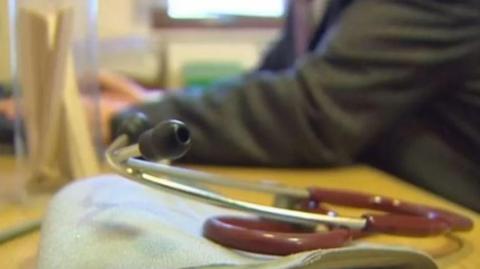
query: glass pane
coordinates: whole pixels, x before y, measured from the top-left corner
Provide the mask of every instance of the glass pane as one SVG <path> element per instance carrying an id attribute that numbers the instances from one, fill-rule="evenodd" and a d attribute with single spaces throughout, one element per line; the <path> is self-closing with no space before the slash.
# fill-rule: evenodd
<path id="1" fill-rule="evenodd" d="M 268 17 L 280 17 L 284 12 L 284 0 L 228 0 L 230 1 L 222 0 L 204 0 L 200 1 L 196 0 L 168 0 L 168 15 L 173 18 L 187 19 L 188 18 L 215 18 L 224 15 L 245 16 Z"/>

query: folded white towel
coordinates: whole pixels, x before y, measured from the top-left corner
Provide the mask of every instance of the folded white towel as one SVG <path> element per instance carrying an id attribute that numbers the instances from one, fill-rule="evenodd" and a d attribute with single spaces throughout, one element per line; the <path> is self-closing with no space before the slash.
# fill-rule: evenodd
<path id="1" fill-rule="evenodd" d="M 51 203 L 42 228 L 42 236 L 39 254 L 39 268 L 165 268 L 279 268 L 319 268 L 395 268 L 424 269 L 437 268 L 434 262 L 426 255 L 411 249 L 359 244 L 342 248 L 306 252 L 284 257 L 276 257 L 250 254 L 229 249 L 201 237 L 201 230 L 204 220 L 211 216 L 240 213 L 212 206 L 167 193 L 151 189 L 114 175 L 108 175 L 87 180 L 79 181 L 65 188 L 55 196 Z"/>

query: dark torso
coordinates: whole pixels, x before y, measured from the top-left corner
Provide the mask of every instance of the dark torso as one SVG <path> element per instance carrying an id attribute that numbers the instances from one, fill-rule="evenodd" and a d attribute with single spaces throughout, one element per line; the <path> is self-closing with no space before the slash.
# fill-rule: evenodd
<path id="1" fill-rule="evenodd" d="M 444 80 L 440 84 L 436 94 L 414 111 L 398 121 L 371 143 L 359 157 L 359 161 L 368 163 L 460 203 L 480 211 L 480 59 L 479 55 L 480 47 L 480 36 L 476 35 L 475 40 L 471 40 L 472 51 L 477 50 L 467 57 L 438 68 L 437 72 L 432 72 L 420 77 L 418 83 L 425 83 L 421 80 Z M 354 1 L 337 0 L 332 3 L 322 21 L 318 26 L 310 42 L 309 50 L 312 52 L 325 45 L 327 33 L 335 24 Z M 287 38 L 284 42 L 283 49 L 287 50 L 292 47 Z M 285 59 L 283 63 L 295 62 L 293 59 Z M 292 57 L 294 53 L 288 53 L 283 56 Z M 289 67 L 281 65 L 281 61 L 277 69 Z M 400 42 L 391 46 L 401 46 Z"/>

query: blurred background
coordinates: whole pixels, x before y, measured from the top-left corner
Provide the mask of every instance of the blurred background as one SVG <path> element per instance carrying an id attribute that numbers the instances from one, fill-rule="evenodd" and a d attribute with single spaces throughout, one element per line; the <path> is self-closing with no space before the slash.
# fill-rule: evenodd
<path id="1" fill-rule="evenodd" d="M 286 7 L 286 0 L 232 0 L 226 1 L 216 0 L 98 0 L 98 49 L 98 69 L 108 69 L 132 78 L 148 88 L 160 88 L 173 90 L 188 87 L 204 87 L 217 80 L 234 76 L 255 66 L 263 53 L 279 33 Z M 11 95 L 12 71 L 9 44 L 12 37 L 9 19 L 10 0 L 0 0 L 0 100 Z M 12 131 L 12 123 L 0 117 L 0 141 L 11 141 Z M 10 147 L 12 143 L 0 143 L 2 152 L 9 151 L 5 146 Z"/>
<path id="2" fill-rule="evenodd" d="M 256 64 L 261 53 L 275 37 L 281 25 L 285 5 L 283 0 L 232 0 L 228 1 L 214 0 L 99 0 L 98 34 L 99 38 L 99 62 L 101 68 L 107 68 L 130 75 L 143 83 L 168 88 L 177 88 L 197 83 L 207 83 L 210 77 L 230 75 L 252 67 Z M 0 60 L 0 81 L 8 83 L 10 71 L 9 64 L 8 41 L 8 0 L 0 0 Z M 210 66 L 211 74 L 201 72 L 205 66 Z"/>
<path id="3" fill-rule="evenodd" d="M 263 51 L 275 37 L 282 23 L 282 18 L 285 7 L 284 0 L 232 0 L 228 1 L 214 0 L 99 0 L 98 20 L 99 54 L 100 68 L 107 68 L 130 76 L 138 80 L 143 84 L 166 88 L 179 88 L 192 85 L 207 84 L 216 78 L 237 74 L 255 65 Z M 8 41 L 9 36 L 8 15 L 8 0 L 0 0 L 0 63 L 0 82 L 4 87 L 9 84 L 11 77 Z M 207 71 L 204 67 L 209 67 Z"/>
<path id="4" fill-rule="evenodd" d="M 170 89 L 207 84 L 211 81 L 225 76 L 234 75 L 254 66 L 262 52 L 274 38 L 280 28 L 284 7 L 284 0 L 233 0 L 229 1 L 213 0 L 202 1 L 188 0 L 99 0 L 99 32 L 100 44 L 99 51 L 101 67 L 107 68 L 127 74 L 143 83 Z"/>

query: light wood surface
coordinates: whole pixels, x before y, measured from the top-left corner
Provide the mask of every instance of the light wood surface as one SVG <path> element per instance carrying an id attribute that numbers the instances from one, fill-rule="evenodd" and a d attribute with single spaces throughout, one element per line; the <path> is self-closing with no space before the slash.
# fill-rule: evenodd
<path id="1" fill-rule="evenodd" d="M 297 187 L 318 186 L 347 189 L 376 193 L 402 199 L 441 207 L 460 212 L 474 219 L 475 227 L 473 231 L 446 236 L 423 238 L 411 238 L 381 235 L 373 236 L 364 240 L 376 243 L 399 245 L 413 247 L 427 252 L 434 256 L 440 268 L 457 269 L 471 268 L 475 269 L 480 267 L 480 215 L 397 179 L 374 169 L 362 166 L 340 169 L 325 170 L 317 169 L 310 170 L 282 169 L 263 169 L 224 167 L 191 166 L 191 167 L 244 180 L 274 180 L 284 184 Z M 23 236 L 0 246 L 0 268 L 34 268 L 36 252 L 40 236 L 38 232 Z M 0 228 L 13 221 L 17 221 L 23 217 L 28 219 L 34 215 L 43 212 L 43 205 L 26 209 L 10 207 L 5 210 L 0 207 Z M 272 197 L 262 194 L 219 188 L 218 190 L 234 197 L 260 203 L 267 204 L 271 202 Z M 349 214 L 361 214 L 358 212 L 344 209 L 339 212 Z"/>
<path id="2" fill-rule="evenodd" d="M 286 185 L 300 187 L 317 186 L 346 189 L 379 194 L 414 202 L 440 207 L 464 214 L 474 220 L 475 226 L 471 232 L 457 233 L 450 236 L 446 236 L 415 238 L 381 235 L 373 236 L 363 240 L 376 243 L 407 246 L 425 251 L 434 257 L 440 268 L 457 269 L 475 269 L 480 268 L 480 215 L 428 192 L 375 169 L 364 166 L 360 166 L 338 169 L 318 169 L 304 170 L 282 169 L 259 169 L 237 168 L 205 167 L 196 167 L 207 171 L 226 175 L 245 180 L 274 180 Z M 256 202 L 267 204 L 271 203 L 272 197 L 256 193 L 249 193 L 237 190 L 227 190 L 219 188 L 234 197 Z M 338 211 L 346 214 L 359 216 L 363 211 L 342 210 Z"/>
<path id="3" fill-rule="evenodd" d="M 35 268 L 36 262 L 36 258 L 40 236 L 40 234 L 38 230 L 14 239 L 0 245 L 0 268 L 5 269 L 30 269 Z M 22 205 L 14 205 L 8 206 L 8 210 L 4 205 L 0 210 L 0 229 L 5 229 L 21 223 L 24 221 L 28 221 L 36 218 L 42 215 L 43 210 L 43 206 L 33 207 Z"/>

